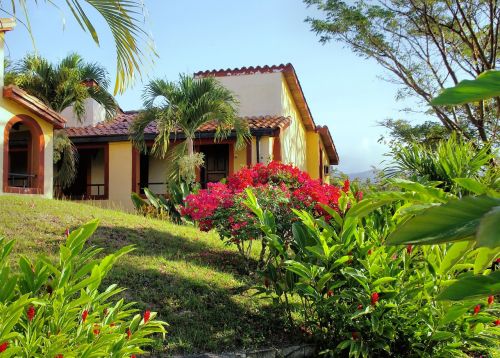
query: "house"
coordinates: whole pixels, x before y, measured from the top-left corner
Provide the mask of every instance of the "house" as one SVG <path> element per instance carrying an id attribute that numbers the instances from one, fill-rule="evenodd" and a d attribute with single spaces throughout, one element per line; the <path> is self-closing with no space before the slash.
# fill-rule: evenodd
<path id="1" fill-rule="evenodd" d="M 41 101 L 15 86 L 4 86 L 4 35 L 15 26 L 14 19 L 0 19 L 0 151 L 0 179 L 2 183 L 0 190 L 0 194 L 13 193 L 45 196 L 51 198 L 53 191 L 53 137 L 54 129 L 62 129 L 65 124 L 65 120 L 61 115 L 47 107 Z"/>
<path id="2" fill-rule="evenodd" d="M 254 67 L 197 72 L 195 78 L 213 76 L 224 86 L 236 94 L 239 101 L 239 115 L 248 121 L 252 139 L 243 149 L 236 149 L 234 136 L 214 143 L 215 125 L 209 122 L 196 132 L 195 150 L 204 153 L 205 163 L 197 175 L 202 187 L 208 182 L 218 181 L 243 167 L 275 160 L 293 164 L 310 174 L 312 178 L 327 180 L 330 166 L 338 164 L 339 158 L 328 127 L 315 124 L 296 73 L 291 64 L 273 66 Z M 79 199 L 84 198 L 107 201 L 122 207 L 131 207 L 130 192 L 141 193 L 141 188 L 148 187 L 154 192 L 161 194 L 165 189 L 167 161 L 136 150 L 129 139 L 129 127 L 139 113 L 135 111 L 121 112 L 111 121 L 104 121 L 104 114 L 95 103 L 88 106 L 86 119 L 80 124 L 69 111 L 62 114 L 69 120 L 65 130 L 79 152 L 79 171 L 75 183 L 64 192 L 66 196 Z M 156 126 L 150 125 L 145 132 L 145 140 L 151 144 L 157 133 Z M 172 144 L 184 140 L 182 134 L 171 133 Z"/>

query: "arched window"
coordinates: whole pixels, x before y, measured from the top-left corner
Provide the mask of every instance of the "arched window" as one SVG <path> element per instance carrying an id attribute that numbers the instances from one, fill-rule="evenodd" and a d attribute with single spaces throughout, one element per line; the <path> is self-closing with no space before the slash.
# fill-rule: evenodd
<path id="1" fill-rule="evenodd" d="M 44 188 L 44 139 L 42 130 L 36 121 L 32 118 L 26 115 L 17 115 L 10 120 L 5 127 L 4 132 L 3 182 L 3 191 L 11 193 L 43 194 Z"/>

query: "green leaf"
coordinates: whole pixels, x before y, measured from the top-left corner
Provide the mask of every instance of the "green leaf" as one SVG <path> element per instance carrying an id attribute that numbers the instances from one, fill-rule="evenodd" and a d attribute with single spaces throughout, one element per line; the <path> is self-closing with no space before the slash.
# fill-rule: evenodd
<path id="1" fill-rule="evenodd" d="M 385 284 L 386 283 L 392 282 L 396 280 L 396 278 L 392 277 L 383 277 L 376 280 L 372 283 L 373 288 L 374 287 Z"/>
<path id="2" fill-rule="evenodd" d="M 437 106 L 446 105 L 457 105 L 467 103 L 475 102 L 491 98 L 500 96 L 500 71 L 490 70 L 492 71 L 487 71 L 478 76 L 476 80 L 463 80 L 454 87 L 446 89 L 438 96 L 431 101 L 431 105 Z"/>
<path id="3" fill-rule="evenodd" d="M 493 249 L 486 247 L 482 247 L 477 250 L 478 252 L 474 264 L 474 274 L 479 274 L 481 273 L 492 264 L 493 260 L 498 257 L 500 252 L 500 248 L 493 248 Z"/>
<path id="4" fill-rule="evenodd" d="M 469 306 L 459 305 L 455 305 L 453 306 L 447 310 L 445 316 L 441 319 L 440 324 L 441 325 L 445 325 L 449 323 L 454 321 L 464 314 L 469 310 Z"/>
<path id="5" fill-rule="evenodd" d="M 466 241 L 458 242 L 453 244 L 447 251 L 439 268 L 439 274 L 445 274 L 474 246 L 474 242 Z"/>
<path id="6" fill-rule="evenodd" d="M 500 205 L 500 199 L 484 196 L 478 197 L 466 197 L 462 199 L 451 200 L 447 203 L 440 206 L 432 207 L 426 210 L 421 214 L 407 221 L 389 236 L 387 243 L 391 245 L 406 244 L 436 244 L 445 242 L 472 239 L 478 229 L 481 218 L 494 207 Z"/>
<path id="7" fill-rule="evenodd" d="M 451 332 L 445 331 L 435 331 L 430 338 L 431 340 L 438 341 L 446 340 L 451 338 L 455 336 L 455 334 Z"/>
<path id="8" fill-rule="evenodd" d="M 482 217 L 477 233 L 477 242 L 478 246 L 482 246 L 491 248 L 500 247 L 500 206 L 495 207 L 485 215 Z"/>
<path id="9" fill-rule="evenodd" d="M 498 270 L 488 275 L 479 275 L 464 277 L 455 282 L 443 290 L 438 296 L 438 300 L 451 300 L 455 301 L 488 296 L 500 294 L 500 272 Z"/>

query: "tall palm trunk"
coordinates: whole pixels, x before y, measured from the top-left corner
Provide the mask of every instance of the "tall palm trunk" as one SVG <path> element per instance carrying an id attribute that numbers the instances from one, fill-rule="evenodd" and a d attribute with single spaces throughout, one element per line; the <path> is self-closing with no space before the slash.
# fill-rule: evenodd
<path id="1" fill-rule="evenodd" d="M 192 157 L 194 154 L 194 143 L 192 137 L 188 136 L 186 139 L 187 151 L 189 157 Z"/>

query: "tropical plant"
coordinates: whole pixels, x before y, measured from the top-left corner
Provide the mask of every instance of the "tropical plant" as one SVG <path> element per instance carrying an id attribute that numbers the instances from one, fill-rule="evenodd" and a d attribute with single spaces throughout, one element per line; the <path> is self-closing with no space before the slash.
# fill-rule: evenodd
<path id="1" fill-rule="evenodd" d="M 421 0 L 417 1 L 381 0 L 370 1 L 312 0 L 303 0 L 307 5 L 316 7 L 320 10 L 315 16 L 307 19 L 315 33 L 321 36 L 321 42 L 336 40 L 346 45 L 357 55 L 374 60 L 390 74 L 389 81 L 397 84 L 402 88 L 398 93 L 398 98 L 411 96 L 421 103 L 422 114 L 430 110 L 449 131 L 456 131 L 467 137 L 473 132 L 472 139 L 487 142 L 491 139 L 497 141 L 499 98 L 491 100 L 482 99 L 474 103 L 464 102 L 456 102 L 447 107 L 441 107 L 431 100 L 445 87 L 458 84 L 460 74 L 474 79 L 484 71 L 497 68 L 499 64 L 499 52 L 500 34 L 497 30 L 500 25 L 500 10 L 497 0 Z M 416 111 L 414 105 L 411 110 Z"/>
<path id="2" fill-rule="evenodd" d="M 439 186 L 449 191 L 462 190 L 465 194 L 467 191 L 455 182 L 454 178 L 466 178 L 479 180 L 486 185 L 493 185 L 500 174 L 498 167 L 490 165 L 496 159 L 497 151 L 487 144 L 478 149 L 475 144 L 453 134 L 447 139 L 439 141 L 434 147 L 416 142 L 392 144 L 390 153 L 386 154 L 389 158 L 389 166 L 384 170 L 386 177 L 406 177 L 422 182 L 439 182 Z"/>
<path id="3" fill-rule="evenodd" d="M 497 353 L 500 321 L 497 317 L 498 307 L 494 297 L 472 299 L 457 303 L 435 300 L 436 295 L 449 285 L 467 268 L 482 262 L 482 256 L 475 250 L 463 252 L 452 246 L 437 245 L 425 247 L 384 245 L 387 238 L 400 223 L 424 208 L 448 201 L 453 195 L 442 190 L 403 180 L 394 180 L 392 185 L 403 190 L 387 192 L 360 201 L 350 192 L 342 192 L 336 208 L 323 208 L 330 214 L 331 220 L 311 215 L 307 210 L 293 210 L 299 220 L 293 223 L 293 240 L 289 243 L 278 233 L 273 213 L 261 207 L 252 191 L 247 189 L 248 198 L 245 203 L 256 215 L 270 251 L 271 258 L 262 273 L 264 283 L 256 288 L 261 294 L 272 298 L 286 309 L 290 322 L 315 339 L 324 349 L 323 353 L 333 356 L 376 357 L 408 356 L 413 357 L 453 357 Z"/>
<path id="4" fill-rule="evenodd" d="M 242 147 L 249 136 L 249 131 L 247 122 L 237 117 L 237 101 L 233 93 L 224 87 L 214 77 L 204 78 L 196 78 L 186 75 L 181 75 L 178 82 L 171 82 L 159 79 L 151 81 L 146 87 L 143 94 L 145 110 L 131 125 L 131 139 L 135 146 L 141 150 L 146 151 L 144 136 L 144 131 L 146 127 L 154 123 L 158 131 L 152 147 L 152 153 L 157 156 L 162 157 L 166 156 L 169 148 L 172 134 L 176 136 L 180 134 L 185 137 L 187 156 L 191 158 L 194 154 L 194 140 L 196 131 L 203 125 L 209 122 L 213 122 L 216 128 L 215 141 L 225 138 L 234 133 L 236 137 L 236 147 Z"/>
<path id="5" fill-rule="evenodd" d="M 86 242 L 97 228 L 98 222 L 94 220 L 67 234 L 66 242 L 61 246 L 58 263 L 54 263 L 42 257 L 34 261 L 22 255 L 19 261 L 19 274 L 14 274 L 10 267 L 9 257 L 15 242 L 0 238 L 0 356 L 5 357 L 99 357 L 105 356 L 122 357 L 130 357 L 144 352 L 142 348 L 151 344 L 153 335 L 164 335 L 166 323 L 155 319 L 157 313 L 147 310 L 141 315 L 133 305 L 115 297 L 124 290 L 113 284 L 101 291 L 100 286 L 116 261 L 125 254 L 133 250 L 133 246 L 126 246 L 100 259 L 96 257 L 102 250 L 92 247 L 86 247 Z"/>
<path id="6" fill-rule="evenodd" d="M 143 63 L 153 51 L 150 38 L 143 27 L 145 10 L 142 1 L 136 0 L 72 0 L 64 2 L 73 16 L 84 31 L 88 31 L 96 44 L 100 45 L 98 33 L 88 16 L 88 11 L 85 5 L 92 8 L 100 14 L 108 25 L 114 39 L 117 55 L 117 74 L 113 93 L 122 92 L 133 81 L 135 73 L 141 74 Z M 2 1 L 0 10 L 17 18 L 20 11 L 25 18 L 21 23 L 25 25 L 35 44 L 34 32 L 31 27 L 30 18 L 31 10 L 25 0 L 13 0 L 6 3 Z M 53 1 L 46 0 L 43 2 L 54 6 L 54 10 L 61 10 Z M 145 51 L 143 45 L 147 46 Z"/>
<path id="7" fill-rule="evenodd" d="M 28 55 L 18 62 L 9 72 L 8 81 L 17 85 L 46 104 L 46 105 L 59 113 L 71 105 L 76 116 L 81 121 L 85 113 L 85 103 L 87 99 L 91 98 L 101 104 L 105 110 L 107 118 L 112 118 L 116 113 L 117 105 L 112 95 L 106 90 L 109 85 L 108 73 L 103 67 L 95 63 L 86 63 L 80 55 L 74 53 L 65 57 L 58 64 L 52 64 L 46 59 L 33 55 Z M 62 131 L 55 131 L 54 148 L 54 162 L 56 173 L 54 177 L 55 187 L 64 189 L 72 183 L 76 174 L 77 152 L 68 137 Z"/>

